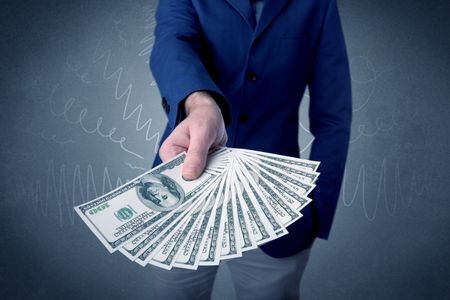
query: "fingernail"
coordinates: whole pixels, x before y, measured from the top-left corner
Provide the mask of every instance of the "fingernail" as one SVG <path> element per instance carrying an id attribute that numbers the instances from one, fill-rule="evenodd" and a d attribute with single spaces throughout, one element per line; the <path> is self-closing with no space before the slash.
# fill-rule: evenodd
<path id="1" fill-rule="evenodd" d="M 192 181 L 195 179 L 191 179 L 185 178 L 182 174 L 182 179 L 186 181 Z"/>

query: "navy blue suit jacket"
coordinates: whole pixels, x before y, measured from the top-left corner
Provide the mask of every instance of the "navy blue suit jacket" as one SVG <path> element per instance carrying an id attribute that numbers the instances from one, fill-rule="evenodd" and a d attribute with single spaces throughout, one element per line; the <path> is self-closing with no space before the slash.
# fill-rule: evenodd
<path id="1" fill-rule="evenodd" d="M 299 123 L 298 116 L 299 107 L 306 85 L 309 89 L 310 99 L 310 129 L 315 138 L 312 146 L 310 159 L 321 161 L 316 189 L 312 193 L 313 202 L 302 211 L 304 217 L 287 228 L 290 234 L 260 247 L 267 253 L 276 257 L 288 256 L 308 247 L 315 237 L 328 238 L 339 194 L 346 158 L 350 133 L 351 113 L 351 91 L 349 70 L 345 44 L 339 17 L 336 0 L 266 0 L 260 19 L 256 26 L 249 0 L 161 0 L 157 9 L 156 16 L 155 42 L 150 59 L 151 69 L 160 91 L 164 108 L 168 116 L 168 126 L 162 138 L 162 142 L 183 118 L 183 100 L 194 91 L 205 90 L 213 94 L 221 109 L 227 125 L 228 141 L 227 146 L 252 149 L 292 156 L 299 157 L 298 134 Z M 155 164 L 161 162 L 157 156 Z"/>

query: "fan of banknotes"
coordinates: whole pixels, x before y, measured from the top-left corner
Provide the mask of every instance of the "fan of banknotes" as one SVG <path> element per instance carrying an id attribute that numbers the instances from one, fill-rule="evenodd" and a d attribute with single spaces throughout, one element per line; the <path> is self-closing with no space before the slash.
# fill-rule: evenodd
<path id="1" fill-rule="evenodd" d="M 186 154 L 182 153 L 170 160 L 150 170 L 112 191 L 94 200 L 75 207 L 77 213 L 107 249 L 111 252 L 118 250 L 131 260 L 143 266 L 150 264 L 166 269 L 176 268 L 195 269 L 199 266 L 218 265 L 221 260 L 239 257 L 246 251 L 278 238 L 288 233 L 286 227 L 297 220 L 302 216 L 300 212 L 311 200 L 307 196 L 314 187 L 319 174 L 317 170 L 319 162 L 249 150 L 223 147 L 216 150 L 209 155 L 205 171 L 197 180 L 185 181 L 180 174 Z"/>

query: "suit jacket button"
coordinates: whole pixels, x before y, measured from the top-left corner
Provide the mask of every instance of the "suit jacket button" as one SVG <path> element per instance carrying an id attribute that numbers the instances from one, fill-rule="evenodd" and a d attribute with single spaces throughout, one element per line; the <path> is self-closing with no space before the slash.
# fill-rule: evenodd
<path id="1" fill-rule="evenodd" d="M 247 114 L 241 114 L 239 117 L 239 122 L 242 124 L 248 123 L 248 122 L 250 119 L 249 115 Z"/>
<path id="2" fill-rule="evenodd" d="M 257 76 L 255 72 L 248 72 L 247 75 L 247 79 L 252 82 L 256 81 L 257 80 Z"/>

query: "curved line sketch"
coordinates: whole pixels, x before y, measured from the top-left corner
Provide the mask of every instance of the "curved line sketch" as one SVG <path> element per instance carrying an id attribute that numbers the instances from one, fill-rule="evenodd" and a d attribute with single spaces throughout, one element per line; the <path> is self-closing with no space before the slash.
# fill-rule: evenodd
<path id="1" fill-rule="evenodd" d="M 368 96 L 364 99 L 362 104 L 351 111 L 354 113 L 360 111 L 368 105 L 371 99 L 375 92 L 378 82 L 379 77 L 383 74 L 394 69 L 394 67 L 386 68 L 382 70 L 375 70 L 375 69 L 370 60 L 367 56 L 359 55 L 360 56 L 355 56 L 351 58 L 349 64 L 351 68 L 354 63 L 357 59 L 363 59 L 368 70 L 373 74 L 372 78 L 365 80 L 357 80 L 354 76 L 352 71 L 350 75 L 352 82 L 360 84 L 365 84 L 373 82 L 374 83 L 370 91 Z"/>
<path id="2" fill-rule="evenodd" d="M 130 168 L 133 169 L 135 169 L 145 171 L 146 171 L 148 170 L 144 168 L 139 166 L 132 165 L 131 163 L 127 162 L 123 163 Z"/>
<path id="3" fill-rule="evenodd" d="M 138 56 L 146 56 L 146 57 L 150 55 L 154 42 L 154 37 L 153 33 L 152 33 L 145 36 L 144 37 L 139 43 L 139 44 L 144 45 L 144 49 L 141 50 L 138 54 Z"/>
<path id="4" fill-rule="evenodd" d="M 130 99 L 133 87 L 133 84 L 128 84 L 125 89 L 121 92 L 119 92 L 119 86 L 122 80 L 123 67 L 119 67 L 108 74 L 108 70 L 110 69 L 111 52 L 110 48 L 97 56 L 98 49 L 102 40 L 100 39 L 94 52 L 94 57 L 93 62 L 96 63 L 103 59 L 105 60 L 103 71 L 103 80 L 108 81 L 115 77 L 115 90 L 114 94 L 115 100 L 120 100 L 125 97 L 125 100 L 122 115 L 122 120 L 126 121 L 136 115 L 136 121 L 135 128 L 138 132 L 146 129 L 146 133 L 145 138 L 146 141 L 155 140 L 154 154 L 156 154 L 158 149 L 159 141 L 160 137 L 160 133 L 158 132 L 152 135 L 150 132 L 153 119 L 149 117 L 147 120 L 141 121 L 143 112 L 143 104 L 141 103 L 133 109 L 129 108 L 130 104 Z"/>
<path id="5" fill-rule="evenodd" d="M 308 143 L 306 146 L 301 149 L 300 150 L 300 154 L 302 154 L 307 151 L 307 150 L 311 148 L 313 141 L 314 143 L 314 138 L 312 138 Z"/>
<path id="6" fill-rule="evenodd" d="M 48 164 L 47 173 L 45 184 L 38 180 L 31 184 L 22 184 L 25 188 L 20 191 L 20 198 L 32 204 L 35 212 L 40 212 L 43 216 L 48 217 L 49 205 L 56 204 L 59 217 L 59 224 L 61 228 L 64 226 L 64 216 L 67 216 L 71 225 L 75 224 L 75 212 L 73 207 L 84 202 L 94 199 L 99 196 L 99 191 L 104 194 L 112 190 L 113 188 L 108 168 L 104 168 L 102 176 L 102 186 L 100 191 L 96 185 L 94 173 L 91 163 L 87 165 L 85 173 L 85 182 L 82 177 L 81 166 L 78 164 L 74 167 L 71 178 L 67 176 L 67 169 L 66 164 L 60 164 L 59 173 L 56 173 L 54 160 L 50 160 Z M 123 183 L 121 178 L 117 176 L 116 187 L 120 187 Z M 71 180 L 71 184 L 66 180 Z"/>
<path id="7" fill-rule="evenodd" d="M 392 111 L 390 117 L 391 121 L 391 124 L 385 128 L 384 125 L 385 124 L 381 118 L 377 118 L 375 121 L 375 130 L 372 132 L 367 132 L 366 129 L 366 125 L 362 124 L 359 125 L 357 130 L 358 134 L 355 138 L 351 139 L 349 143 L 351 144 L 355 142 L 361 138 L 362 137 L 373 137 L 377 135 L 378 133 L 383 132 L 387 132 L 393 129 L 396 124 L 395 120 L 394 119 L 393 112 Z"/>
<path id="8" fill-rule="evenodd" d="M 78 117 L 74 119 L 70 119 L 68 116 L 69 110 L 70 112 L 72 108 L 75 103 L 78 100 L 72 97 L 66 102 L 62 111 L 60 112 L 56 112 L 53 105 L 53 96 L 60 84 L 57 84 L 53 89 L 50 97 L 49 98 L 49 104 L 50 112 L 53 116 L 61 118 L 66 122 L 73 125 L 79 125 L 82 130 L 83 131 L 88 134 L 97 134 L 102 137 L 108 139 L 112 142 L 119 145 L 122 150 L 140 159 L 144 159 L 144 157 L 134 152 L 129 149 L 125 145 L 127 138 L 123 136 L 117 139 L 113 137 L 117 129 L 118 128 L 111 128 L 109 132 L 107 133 L 102 132 L 100 128 L 103 122 L 103 117 L 98 117 L 95 128 L 91 129 L 87 128 L 83 121 L 84 121 L 87 115 L 88 111 L 88 107 L 83 107 L 80 111 Z"/>
<path id="9" fill-rule="evenodd" d="M 90 75 L 86 72 L 80 72 L 80 71 L 83 67 L 83 65 L 79 63 L 76 63 L 74 64 L 69 61 L 68 56 L 66 56 L 66 65 L 75 75 L 77 77 L 84 83 L 87 84 L 91 84 L 91 81 L 88 79 L 86 78 Z"/>
<path id="10" fill-rule="evenodd" d="M 413 196 L 419 196 L 423 194 L 424 188 L 419 188 L 419 183 L 416 172 L 414 173 L 409 184 L 409 195 L 406 201 L 405 200 L 402 193 L 402 185 L 400 181 L 401 178 L 399 162 L 395 163 L 394 184 L 394 192 L 389 194 L 394 196 L 388 197 L 388 193 L 386 181 L 387 173 L 387 161 L 385 157 L 381 163 L 380 174 L 378 179 L 377 192 L 373 209 L 370 213 L 368 207 L 369 199 L 366 192 L 366 164 L 361 164 L 359 170 L 355 187 L 352 195 L 348 198 L 347 191 L 347 171 L 344 171 L 341 194 L 343 203 L 347 208 L 354 204 L 358 194 L 360 195 L 364 216 L 369 221 L 374 221 L 378 213 L 379 206 L 379 202 L 384 200 L 384 206 L 386 213 L 390 216 L 394 216 L 398 207 L 398 203 L 401 202 L 407 207 L 411 206 L 413 200 Z"/>
<path id="11" fill-rule="evenodd" d="M 64 145 L 72 143 L 76 143 L 75 142 L 73 139 L 69 139 L 65 140 L 58 139 L 56 134 L 46 135 L 45 133 L 45 129 L 40 132 L 35 132 L 31 130 L 23 131 L 26 132 L 27 132 L 33 135 L 39 136 L 42 139 L 46 141 L 50 141 L 55 143 L 57 144 Z"/>
<path id="12" fill-rule="evenodd" d="M 125 48 L 126 46 L 127 48 L 127 41 L 124 36 L 124 30 L 119 30 L 118 36 L 121 42 L 123 42 Z"/>

